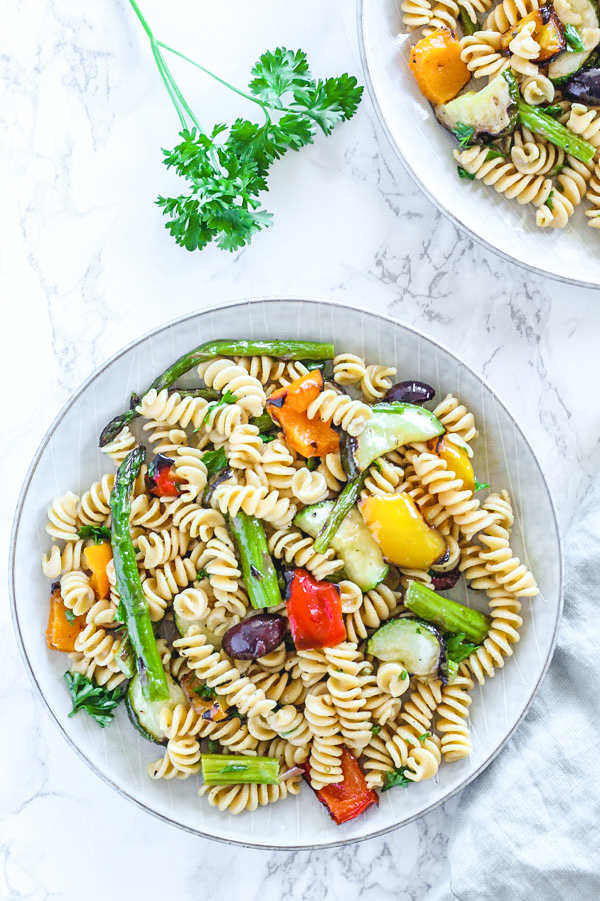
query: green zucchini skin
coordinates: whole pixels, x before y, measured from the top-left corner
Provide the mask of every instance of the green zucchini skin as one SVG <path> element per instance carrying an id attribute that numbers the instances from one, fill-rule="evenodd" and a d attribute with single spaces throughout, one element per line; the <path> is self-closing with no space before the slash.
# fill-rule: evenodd
<path id="1" fill-rule="evenodd" d="M 564 52 L 551 62 L 548 68 L 548 76 L 555 86 L 560 86 L 565 84 L 578 72 L 587 67 L 597 59 L 598 46 L 588 51 Z M 599 28 L 598 5 L 592 0 L 569 0 L 569 6 L 582 18 L 581 28 Z"/>
<path id="2" fill-rule="evenodd" d="M 385 563 L 382 552 L 363 519 L 357 507 L 353 507 L 344 519 L 331 542 L 331 546 L 343 562 L 345 576 L 356 583 L 363 591 L 371 590 L 383 581 L 389 568 Z M 298 513 L 293 522 L 314 539 L 327 520 L 334 505 L 334 501 L 323 501 L 323 502 L 306 507 Z"/>
<path id="3" fill-rule="evenodd" d="M 146 739 L 158 744 L 166 744 L 167 740 L 160 728 L 159 722 L 161 710 L 165 707 L 173 706 L 177 704 L 187 704 L 186 697 L 180 686 L 174 681 L 170 675 L 166 674 L 166 678 L 169 690 L 169 699 L 149 702 L 143 695 L 140 676 L 136 674 L 129 684 L 125 700 L 127 712 L 130 720 L 135 729 Z"/>
<path id="4" fill-rule="evenodd" d="M 441 677 L 445 679 L 445 670 L 446 650 L 444 638 L 434 625 L 413 618 L 401 617 L 387 622 L 370 637 L 367 644 L 367 653 L 384 662 L 397 662 L 404 666 L 407 672 L 423 678 L 431 679 Z"/>
<path id="5" fill-rule="evenodd" d="M 364 431 L 357 437 L 350 436 L 346 433 L 342 433 L 340 444 L 340 452 L 343 466 L 349 479 L 354 478 L 366 469 L 379 457 L 406 444 L 414 442 L 427 441 L 444 433 L 444 427 L 432 412 L 421 406 L 396 402 L 387 404 L 381 403 L 376 405 Z"/>

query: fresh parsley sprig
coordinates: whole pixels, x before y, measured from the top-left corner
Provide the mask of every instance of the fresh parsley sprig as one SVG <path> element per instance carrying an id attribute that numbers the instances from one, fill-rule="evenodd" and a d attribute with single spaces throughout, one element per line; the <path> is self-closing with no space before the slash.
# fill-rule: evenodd
<path id="1" fill-rule="evenodd" d="M 267 178 L 271 165 L 289 150 L 298 150 L 313 142 L 317 129 L 329 136 L 335 126 L 353 116 L 364 91 L 354 76 L 346 75 L 317 81 L 311 76 L 305 52 L 281 48 L 265 52 L 254 66 L 248 92 L 240 90 L 185 55 L 156 39 L 135 1 L 129 1 L 149 37 L 154 60 L 181 122 L 180 141 L 172 150 L 163 150 L 165 166 L 173 169 L 187 182 L 187 192 L 174 197 L 159 197 L 156 201 L 168 218 L 166 227 L 178 244 L 189 250 L 202 249 L 214 241 L 221 249 L 234 251 L 248 244 L 256 232 L 271 225 L 272 215 L 262 208 L 260 195 L 268 190 Z M 179 89 L 165 59 L 165 52 L 178 56 L 231 90 L 260 107 L 265 121 L 259 124 L 239 117 L 232 125 L 218 124 L 207 134 Z"/>
<path id="2" fill-rule="evenodd" d="M 69 717 L 73 716 L 81 710 L 85 710 L 102 728 L 109 725 L 113 718 L 115 710 L 125 694 L 125 687 L 120 685 L 110 691 L 102 686 L 98 685 L 88 678 L 79 673 L 66 672 L 64 675 L 73 703 Z"/>

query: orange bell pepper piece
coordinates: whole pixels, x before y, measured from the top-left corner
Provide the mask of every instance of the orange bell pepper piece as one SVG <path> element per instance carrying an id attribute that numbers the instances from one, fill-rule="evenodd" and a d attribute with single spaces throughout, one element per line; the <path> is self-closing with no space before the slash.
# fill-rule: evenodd
<path id="1" fill-rule="evenodd" d="M 110 586 L 106 570 L 107 564 L 111 561 L 113 557 L 111 545 L 109 542 L 101 542 L 101 543 L 88 546 L 84 550 L 84 554 L 88 568 L 91 570 L 92 574 L 90 579 L 90 583 L 96 595 L 100 599 L 104 599 L 109 596 Z"/>
<path id="2" fill-rule="evenodd" d="M 60 591 L 58 583 L 53 589 L 50 600 L 50 612 L 46 636 L 46 641 L 48 648 L 64 652 L 75 652 L 75 639 L 86 626 L 85 616 L 75 617 L 72 623 L 67 619 L 65 606 Z"/>
<path id="3" fill-rule="evenodd" d="M 313 370 L 286 386 L 277 390 L 267 399 L 268 411 L 271 416 L 283 429 L 288 446 L 306 458 L 321 456 L 335 452 L 339 449 L 339 434 L 332 429 L 330 424 L 319 419 L 310 420 L 305 412 L 311 402 L 315 400 L 323 389 L 323 377 L 320 370 Z"/>

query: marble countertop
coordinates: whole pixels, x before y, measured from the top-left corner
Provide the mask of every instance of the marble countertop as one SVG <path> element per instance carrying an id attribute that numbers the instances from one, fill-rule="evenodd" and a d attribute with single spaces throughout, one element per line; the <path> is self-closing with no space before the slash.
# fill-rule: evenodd
<path id="1" fill-rule="evenodd" d="M 338 298 L 390 314 L 440 340 L 489 380 L 526 430 L 547 476 L 564 528 L 600 465 L 598 406 L 590 389 L 600 383 L 598 292 L 567 286 L 529 274 L 480 247 L 438 213 L 404 171 L 380 129 L 368 96 L 353 121 L 274 167 L 268 201 L 276 225 L 234 256 L 212 249 L 192 255 L 174 245 L 151 201 L 173 181 L 161 165 L 160 147 L 173 145 L 178 124 L 157 74 L 144 36 L 125 0 L 83 5 L 73 0 L 4 0 L 0 9 L 0 173 L 3 203 L 0 231 L 0 294 L 5 318 L 2 371 L 8 407 L 2 537 L 6 548 L 20 484 L 45 429 L 79 383 L 116 350 L 156 325 L 209 304 L 245 296 L 289 294 Z M 225 846 L 184 834 L 143 814 L 100 782 L 64 743 L 35 697 L 17 651 L 6 597 L 0 611 L 0 713 L 4 734 L 0 786 L 0 898 L 63 901 L 104 901 L 105 897 L 188 898 L 302 899 L 435 900 L 447 895 L 446 844 L 456 799 L 407 828 L 356 846 L 316 852 L 265 852 Z M 143 0 L 142 8 L 162 38 L 242 86 L 255 57 L 270 46 L 304 47 L 318 76 L 360 71 L 354 8 L 350 0 L 293 4 L 272 0 L 205 4 Z M 203 121 L 232 118 L 244 103 L 183 65 L 174 67 Z"/>

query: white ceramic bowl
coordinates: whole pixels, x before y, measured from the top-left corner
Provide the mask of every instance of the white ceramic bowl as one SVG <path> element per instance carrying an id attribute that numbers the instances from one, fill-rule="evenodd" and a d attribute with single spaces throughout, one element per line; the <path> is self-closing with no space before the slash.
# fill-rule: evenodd
<path id="1" fill-rule="evenodd" d="M 538 463 L 524 435 L 492 390 L 448 351 L 421 334 L 389 318 L 336 303 L 298 299 L 258 299 L 205 310 L 159 328 L 118 353 L 85 382 L 59 414 L 41 444 L 28 473 L 17 508 L 11 544 L 10 585 L 15 626 L 26 665 L 42 700 L 71 747 L 111 786 L 144 809 L 191 832 L 218 839 L 262 847 L 293 848 L 328 846 L 367 838 L 405 824 L 427 812 L 467 784 L 485 768 L 519 723 L 550 660 L 561 607 L 561 568 L 560 545 L 552 502 Z M 144 766 L 159 756 L 162 750 L 141 738 L 131 726 L 122 708 L 109 728 L 101 729 L 84 714 L 68 719 L 70 703 L 62 675 L 67 668 L 63 655 L 47 649 L 44 638 L 48 609 L 49 582 L 40 573 L 39 556 L 51 543 L 45 531 L 46 510 L 54 496 L 70 489 L 80 493 L 111 464 L 97 449 L 98 434 L 105 423 L 126 406 L 131 391 L 143 389 L 175 358 L 204 341 L 223 337 L 268 338 L 285 337 L 336 341 L 336 347 L 398 366 L 399 378 L 418 377 L 436 386 L 439 395 L 455 391 L 474 411 L 482 434 L 476 451 L 477 475 L 496 488 L 507 487 L 514 499 L 517 514 L 514 536 L 517 553 L 533 567 L 542 592 L 531 604 L 525 601 L 523 635 L 515 656 L 483 690 L 475 689 L 472 710 L 473 756 L 461 762 L 441 767 L 436 780 L 382 794 L 379 808 L 337 828 L 306 785 L 299 797 L 238 817 L 220 813 L 197 798 L 197 777 L 184 782 L 151 781 Z M 465 589 L 456 589 L 455 597 L 466 599 Z"/>
<path id="2" fill-rule="evenodd" d="M 385 131 L 408 170 L 430 199 L 451 219 L 475 238 L 506 257 L 529 269 L 569 282 L 595 287 L 600 284 L 600 245 L 596 229 L 589 228 L 582 209 L 577 210 L 566 230 L 536 228 L 534 211 L 530 205 L 521 206 L 496 193 L 492 187 L 459 178 L 452 151 L 457 145 L 454 137 L 437 122 L 429 104 L 422 96 L 408 66 L 409 48 L 415 37 L 399 33 L 401 27 L 400 0 L 357 0 L 359 34 L 364 71 L 373 101 Z"/>

